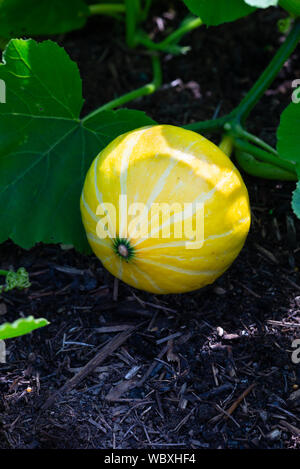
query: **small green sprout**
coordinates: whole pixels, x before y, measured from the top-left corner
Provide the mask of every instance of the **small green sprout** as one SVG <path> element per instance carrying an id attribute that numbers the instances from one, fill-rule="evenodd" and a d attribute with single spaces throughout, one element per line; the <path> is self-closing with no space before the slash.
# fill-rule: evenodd
<path id="1" fill-rule="evenodd" d="M 29 276 L 28 273 L 25 268 L 22 267 L 17 270 L 17 272 L 11 271 L 6 271 L 0 270 L 0 274 L 6 276 L 6 280 L 5 278 L 6 283 L 4 285 L 0 285 L 0 293 L 9 291 L 15 288 L 22 290 L 23 289 L 29 288 L 31 284 L 29 280 Z"/>
<path id="2" fill-rule="evenodd" d="M 26 318 L 20 318 L 12 323 L 7 322 L 0 325 L 0 345 L 2 348 L 0 351 L 0 355 L 2 349 L 2 357 L 0 357 L 0 363 L 5 362 L 3 359 L 3 352 L 5 355 L 5 347 L 1 341 L 6 339 L 20 336 L 29 333 L 38 328 L 48 325 L 49 323 L 46 319 L 42 318 L 35 319 L 32 315 Z M 21 267 L 16 272 L 12 271 L 0 270 L 0 275 L 5 276 L 5 284 L 0 286 L 0 293 L 9 291 L 15 288 L 22 290 L 30 287 L 31 285 L 28 273 L 25 268 Z"/>

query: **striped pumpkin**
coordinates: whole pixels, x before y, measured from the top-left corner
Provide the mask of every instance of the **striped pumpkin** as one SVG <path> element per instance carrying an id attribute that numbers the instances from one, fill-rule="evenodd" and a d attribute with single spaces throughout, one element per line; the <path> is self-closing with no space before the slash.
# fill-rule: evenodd
<path id="1" fill-rule="evenodd" d="M 212 283 L 230 266 L 243 247 L 250 225 L 250 210 L 247 190 L 238 171 L 231 161 L 219 148 L 199 134 L 170 125 L 157 125 L 134 130 L 118 137 L 105 148 L 94 160 L 86 176 L 80 203 L 83 222 L 91 248 L 109 272 L 133 287 L 159 294 L 188 292 Z M 183 229 L 183 223 L 189 223 L 190 230 Z M 162 216 L 159 207 L 168 207 Z M 111 210 L 115 206 L 115 215 Z"/>

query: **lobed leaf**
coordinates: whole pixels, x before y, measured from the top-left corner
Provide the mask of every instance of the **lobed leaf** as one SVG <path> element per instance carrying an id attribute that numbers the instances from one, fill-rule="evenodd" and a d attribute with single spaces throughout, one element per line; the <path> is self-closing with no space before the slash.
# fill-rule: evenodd
<path id="1" fill-rule="evenodd" d="M 294 162 L 299 169 L 300 173 L 300 140 L 299 136 L 300 114 L 300 88 L 299 88 L 293 92 L 293 98 L 294 102 L 290 103 L 281 115 L 280 124 L 277 131 L 277 148 L 279 153 L 281 157 L 292 162 Z"/>
<path id="2" fill-rule="evenodd" d="M 44 318 L 36 319 L 32 316 L 30 316 L 26 318 L 21 318 L 17 320 L 12 323 L 5 323 L 0 326 L 0 340 L 4 340 L 10 338 L 16 337 L 27 334 L 36 329 L 45 326 L 50 323 Z"/>
<path id="3" fill-rule="evenodd" d="M 300 140 L 299 135 L 300 113 L 300 87 L 294 91 L 292 98 L 294 102 L 290 103 L 281 115 L 280 124 L 277 131 L 277 148 L 281 157 L 295 164 L 299 180 L 300 178 Z M 293 195 L 292 207 L 296 215 L 300 218 L 300 182 L 298 182 L 296 189 Z"/>
<path id="4" fill-rule="evenodd" d="M 3 63 L 0 67 L 0 78 L 6 83 L 6 103 L 0 105 L 0 243 L 9 238 L 22 247 L 28 249 L 38 242 L 72 244 L 79 250 L 88 252 L 89 248 L 81 220 L 79 205 L 80 195 L 86 173 L 94 157 L 112 140 L 119 135 L 135 128 L 155 123 L 142 112 L 130 110 L 106 111 L 82 121 L 79 117 L 83 102 L 81 80 L 77 66 L 69 57 L 65 51 L 52 41 L 38 43 L 33 40 L 21 40 L 15 39 L 10 41 L 3 55 Z"/>

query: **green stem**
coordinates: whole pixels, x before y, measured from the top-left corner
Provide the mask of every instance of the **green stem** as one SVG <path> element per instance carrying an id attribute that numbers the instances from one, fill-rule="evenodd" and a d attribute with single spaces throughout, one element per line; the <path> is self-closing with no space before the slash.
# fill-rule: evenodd
<path id="1" fill-rule="evenodd" d="M 237 115 L 240 120 L 244 122 L 253 108 L 269 87 L 276 77 L 286 61 L 295 49 L 300 39 L 300 20 L 297 20 L 289 34 L 267 67 L 248 93 L 243 99 L 236 110 Z"/>
<path id="2" fill-rule="evenodd" d="M 270 63 L 260 77 L 240 103 L 232 112 L 227 115 L 220 118 L 206 121 L 192 123 L 184 126 L 184 128 L 191 130 L 198 131 L 222 130 L 227 123 L 232 128 L 241 122 L 244 122 L 248 115 L 278 74 L 283 65 L 296 47 L 300 39 L 300 20 L 296 20 L 293 28 L 280 48 Z"/>
<path id="3" fill-rule="evenodd" d="M 219 145 L 219 147 L 229 158 L 231 157 L 234 146 L 234 140 L 230 135 L 224 134 L 221 141 Z"/>
<path id="4" fill-rule="evenodd" d="M 145 47 L 150 50 L 154 50 L 163 52 L 168 53 L 174 55 L 178 55 L 187 53 L 190 49 L 188 46 L 184 47 L 176 44 L 172 44 L 168 45 L 165 46 L 160 43 L 156 43 L 149 38 L 143 31 L 140 31 L 139 33 L 137 42 Z"/>
<path id="5" fill-rule="evenodd" d="M 157 43 L 153 41 L 142 31 L 139 31 L 138 42 L 148 48 L 154 50 L 158 50 L 176 55 L 176 54 L 185 53 L 191 48 L 187 47 L 182 47 L 177 44 L 184 35 L 197 28 L 203 24 L 201 19 L 197 17 L 187 18 L 189 19 L 184 20 L 179 28 L 168 36 L 162 41 Z"/>
<path id="6" fill-rule="evenodd" d="M 127 45 L 133 49 L 136 45 L 137 40 L 136 29 L 138 20 L 138 16 L 140 12 L 140 5 L 139 0 L 125 0 L 126 18 L 126 37 Z"/>
<path id="7" fill-rule="evenodd" d="M 165 46 L 178 43 L 181 38 L 186 34 L 199 27 L 203 24 L 202 20 L 198 17 L 189 17 L 183 21 L 180 27 L 172 33 L 160 43 L 163 46 Z"/>
<path id="8" fill-rule="evenodd" d="M 279 180 L 297 181 L 297 176 L 293 173 L 281 168 L 275 167 L 268 163 L 264 163 L 256 160 L 251 154 L 237 150 L 235 153 L 235 157 L 238 164 L 245 172 L 253 176 L 259 177 L 264 179 Z"/>
<path id="9" fill-rule="evenodd" d="M 145 0 L 145 5 L 142 11 L 141 16 L 141 20 L 144 21 L 148 18 L 149 12 L 152 4 L 152 0 Z"/>
<path id="10" fill-rule="evenodd" d="M 288 161 L 283 160 L 276 156 L 266 151 L 261 149 L 254 145 L 250 143 L 240 139 L 235 139 L 235 147 L 254 156 L 258 160 L 264 162 L 283 169 L 296 174 L 296 168 L 293 164 Z"/>
<path id="11" fill-rule="evenodd" d="M 234 116 L 234 113 L 230 113 L 222 117 L 214 119 L 203 121 L 191 123 L 183 126 L 184 129 L 195 131 L 205 131 L 220 130 L 224 129 L 224 126 L 232 120 Z"/>
<path id="12" fill-rule="evenodd" d="M 99 108 L 92 112 L 82 119 L 82 123 L 96 116 L 100 113 L 106 110 L 111 110 L 115 108 L 123 105 L 128 102 L 143 96 L 151 94 L 157 90 L 161 86 L 162 80 L 162 74 L 160 61 L 158 56 L 152 56 L 153 74 L 153 80 L 149 83 L 140 88 L 133 91 L 125 94 L 120 97 L 113 100 L 105 104 Z"/>
<path id="13" fill-rule="evenodd" d="M 273 147 L 269 145 L 261 139 L 253 134 L 248 132 L 245 129 L 244 131 L 243 127 L 239 124 L 232 128 L 232 132 L 233 136 L 238 137 L 239 137 L 253 143 L 258 146 L 259 146 L 263 149 L 273 154 L 278 157 L 280 157 L 278 153 Z"/>
<path id="14" fill-rule="evenodd" d="M 126 11 L 125 6 L 124 4 L 111 4 L 107 3 L 109 4 L 97 4 L 91 5 L 89 6 L 90 14 L 93 15 L 97 15 L 115 13 L 123 13 Z"/>

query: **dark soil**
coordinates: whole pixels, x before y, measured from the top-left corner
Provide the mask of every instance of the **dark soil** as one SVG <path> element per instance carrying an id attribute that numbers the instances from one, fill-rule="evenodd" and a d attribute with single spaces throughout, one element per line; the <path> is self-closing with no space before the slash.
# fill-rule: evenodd
<path id="1" fill-rule="evenodd" d="M 0 448 L 300 448 L 300 365 L 292 362 L 292 342 L 300 336 L 299 237 L 300 225 L 289 207 L 294 184 L 262 181 L 243 175 L 249 190 L 253 215 L 252 227 L 244 249 L 231 268 L 211 287 L 184 295 L 156 296 L 135 290 L 122 283 L 117 285 L 94 256 L 83 256 L 70 249 L 40 245 L 27 252 L 8 242 L 0 247 L 1 268 L 25 266 L 29 271 L 32 285 L 28 292 L 7 292 L 0 300 L 1 322 L 29 315 L 49 318 L 51 325 L 22 338 L 7 340 L 7 363 L 0 365 Z M 277 12 L 269 11 L 218 28 L 198 29 L 183 41 L 192 46 L 192 52 L 182 57 L 164 57 L 164 88 L 153 95 L 132 103 L 129 107 L 143 110 L 160 123 L 180 124 L 210 118 L 219 110 L 220 115 L 229 111 L 238 103 L 273 55 L 282 38 L 276 32 Z M 95 18 L 82 30 L 57 39 L 79 65 L 86 100 L 85 113 L 118 95 L 142 85 L 151 79 L 150 57 L 137 51 L 128 51 L 124 45 L 121 26 L 106 18 Z M 280 113 L 291 100 L 291 81 L 300 75 L 300 53 L 298 49 L 252 114 L 249 129 L 274 144 Z M 69 382 L 105 345 L 109 348 L 104 360 L 73 387 Z M 112 350 L 114 338 L 132 325 L 138 326 L 121 345 Z M 147 24 L 149 31 L 155 31 L 155 18 Z M 176 17 L 166 21 L 167 27 L 178 21 Z M 55 393 L 67 383 L 60 393 Z"/>

